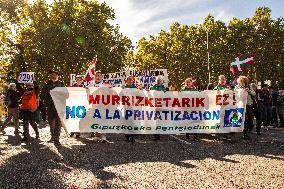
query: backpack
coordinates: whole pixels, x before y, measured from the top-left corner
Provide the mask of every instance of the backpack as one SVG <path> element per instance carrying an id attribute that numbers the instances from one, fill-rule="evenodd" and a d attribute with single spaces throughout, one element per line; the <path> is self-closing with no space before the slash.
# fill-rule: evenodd
<path id="1" fill-rule="evenodd" d="M 38 102 L 36 93 L 33 90 L 33 92 L 29 94 L 25 94 L 25 92 L 22 98 L 22 104 L 21 109 L 27 109 L 31 111 L 31 112 L 35 112 L 37 110 L 38 106 Z"/>

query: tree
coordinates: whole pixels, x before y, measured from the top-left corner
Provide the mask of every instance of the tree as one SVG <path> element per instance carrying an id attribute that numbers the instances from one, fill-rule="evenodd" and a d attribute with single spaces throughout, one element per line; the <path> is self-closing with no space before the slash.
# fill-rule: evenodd
<path id="1" fill-rule="evenodd" d="M 255 14 L 250 18 L 242 20 L 234 18 L 227 25 L 223 22 L 215 19 L 209 14 L 204 20 L 202 24 L 190 26 L 173 23 L 170 28 L 169 32 L 162 31 L 156 36 L 151 36 L 148 40 L 144 37 L 138 42 L 137 51 L 129 56 L 131 61 L 137 69 L 148 69 L 163 68 L 168 69 L 169 78 L 175 85 L 180 86 L 184 79 L 191 76 L 197 76 L 203 84 L 207 84 L 208 82 L 206 31 L 209 33 L 209 43 L 210 63 L 211 79 L 216 85 L 218 75 L 223 74 L 229 78 L 232 76 L 228 70 L 229 64 L 241 53 L 253 51 L 255 55 L 255 68 L 241 73 L 245 75 L 249 75 L 255 80 L 259 81 L 272 80 L 273 85 L 284 87 L 283 75 L 284 73 L 283 59 L 284 55 L 284 23 L 282 18 L 271 19 L 270 14 L 270 9 L 266 7 L 261 7 L 256 9 Z"/>
<path id="2" fill-rule="evenodd" d="M 5 55 L 10 57 L 9 62 L 8 69 L 14 71 L 9 75 L 8 79 L 14 78 L 22 71 L 34 71 L 37 79 L 41 83 L 45 81 L 48 75 L 49 69 L 57 69 L 61 74 L 61 79 L 67 83 L 69 80 L 69 74 L 73 73 L 78 74 L 85 73 L 93 57 L 98 56 L 97 68 L 104 72 L 112 72 L 122 70 L 125 66 L 126 53 L 132 49 L 131 41 L 119 32 L 119 26 L 111 26 L 108 21 L 115 18 L 114 11 L 104 3 L 101 4 L 96 1 L 74 0 L 55 1 L 49 6 L 44 0 L 37 0 L 34 4 L 30 4 L 25 0 L 18 0 L 14 3 L 7 0 L 0 0 L 0 7 L 3 18 L 9 22 L 5 25 L 13 25 L 16 29 L 16 34 L 11 44 L 6 44 L 10 48 L 17 52 L 13 54 L 6 50 L 4 50 Z"/>

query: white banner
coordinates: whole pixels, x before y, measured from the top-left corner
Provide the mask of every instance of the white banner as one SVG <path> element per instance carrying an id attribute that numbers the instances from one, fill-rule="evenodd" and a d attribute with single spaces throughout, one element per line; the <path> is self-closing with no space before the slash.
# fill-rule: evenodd
<path id="1" fill-rule="evenodd" d="M 154 70 L 143 70 L 139 71 L 135 70 L 131 70 L 119 72 L 104 74 L 103 75 L 103 81 L 108 83 L 112 86 L 115 87 L 119 87 L 125 84 L 125 80 L 128 75 L 130 75 L 134 76 L 136 85 L 141 88 L 148 89 L 156 83 L 156 76 L 162 75 L 161 76 L 163 77 L 165 84 L 166 87 L 168 83 L 168 76 L 167 69 L 156 69 Z M 74 83 L 76 78 L 76 74 L 70 74 L 70 81 L 71 87 Z"/>
<path id="2" fill-rule="evenodd" d="M 243 90 L 238 90 L 234 91 L 228 90 L 217 91 L 217 90 L 197 92 L 199 91 L 185 91 L 181 92 L 175 91 L 164 92 L 158 91 L 150 91 L 135 89 L 122 89 L 118 87 L 110 88 L 74 88 L 56 88 L 50 92 L 62 123 L 66 127 L 69 132 L 89 132 L 112 133 L 145 134 L 167 134 L 190 133 L 215 133 L 242 132 L 244 124 L 247 93 Z"/>
<path id="3" fill-rule="evenodd" d="M 18 78 L 18 83 L 32 83 L 34 80 L 34 72 L 21 72 Z"/>

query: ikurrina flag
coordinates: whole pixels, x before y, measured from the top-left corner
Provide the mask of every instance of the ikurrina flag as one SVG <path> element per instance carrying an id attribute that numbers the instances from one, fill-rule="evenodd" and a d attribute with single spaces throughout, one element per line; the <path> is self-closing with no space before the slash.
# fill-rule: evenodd
<path id="1" fill-rule="evenodd" d="M 95 72 L 95 68 L 97 60 L 97 59 L 96 55 L 93 59 L 91 64 L 86 74 L 85 75 L 84 79 L 84 83 L 88 83 L 93 79 Z"/>
<path id="2" fill-rule="evenodd" d="M 235 59 L 235 61 L 230 64 L 230 69 L 233 73 L 238 72 L 240 72 L 246 70 L 251 67 L 252 67 L 254 63 L 253 54 L 254 53 L 248 53 L 243 55 L 241 55 Z"/>

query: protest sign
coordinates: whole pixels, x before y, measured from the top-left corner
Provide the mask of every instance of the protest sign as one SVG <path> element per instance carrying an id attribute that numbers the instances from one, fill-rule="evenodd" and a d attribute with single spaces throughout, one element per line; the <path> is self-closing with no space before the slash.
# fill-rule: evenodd
<path id="1" fill-rule="evenodd" d="M 32 83 L 34 80 L 34 72 L 21 72 L 18 78 L 18 83 Z"/>
<path id="2" fill-rule="evenodd" d="M 112 88 L 56 88 L 50 92 L 62 123 L 66 127 L 69 132 L 89 132 L 112 133 L 139 134 L 168 134 L 191 133 L 216 133 L 239 132 L 243 130 L 245 115 L 247 92 L 243 90 L 225 90 L 219 91 L 215 90 L 198 92 L 199 91 L 181 91 L 183 92 L 173 91 L 164 92 L 158 91 L 150 91 L 135 89 L 123 89 L 119 87 Z"/>
<path id="3" fill-rule="evenodd" d="M 161 76 L 163 77 L 165 84 L 165 86 L 167 86 L 168 80 L 168 76 L 167 69 L 156 69 L 154 70 L 141 70 L 139 71 L 135 70 L 131 70 L 119 72 L 103 74 L 103 80 L 105 83 L 109 83 L 111 86 L 115 87 L 119 87 L 125 84 L 125 78 L 129 75 L 130 75 L 134 76 L 135 80 L 135 84 L 140 88 L 148 89 L 156 83 L 156 77 L 160 75 Z M 70 77 L 70 83 L 71 85 L 75 82 L 76 74 L 71 74 Z M 89 84 L 84 84 L 87 85 Z"/>
<path id="4" fill-rule="evenodd" d="M 76 77 L 79 77 L 84 78 L 84 75 L 82 75 L 70 74 L 70 86 L 74 86 L 73 85 L 76 81 Z"/>

